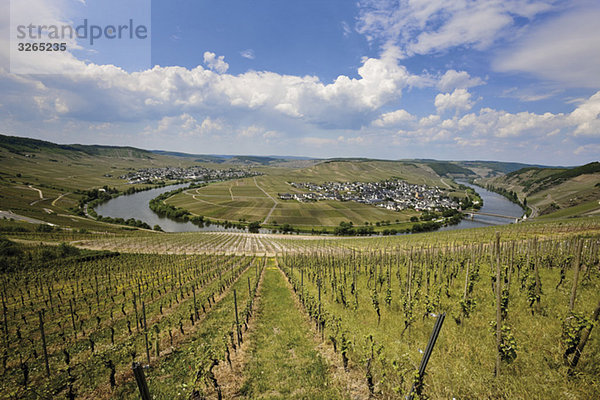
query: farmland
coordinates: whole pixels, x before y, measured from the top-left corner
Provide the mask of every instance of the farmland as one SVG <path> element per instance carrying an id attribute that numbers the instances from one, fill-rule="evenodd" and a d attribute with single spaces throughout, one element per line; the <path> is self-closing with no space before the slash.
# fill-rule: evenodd
<path id="1" fill-rule="evenodd" d="M 128 187 L 114 176 L 137 170 L 139 166 L 198 165 L 188 158 L 115 148 L 90 149 L 51 147 L 38 151 L 28 143 L 2 151 L 1 207 L 19 218 L 0 220 L 0 299 L 2 303 L 0 331 L 0 399 L 135 399 L 140 397 L 131 363 L 142 364 L 150 395 L 157 399 L 284 399 L 400 399 L 407 395 L 415 383 L 421 398 L 587 399 L 600 397 L 600 344 L 597 326 L 600 297 L 600 223 L 596 199 L 590 199 L 529 221 L 510 225 L 394 236 L 347 237 L 292 234 L 213 232 L 165 233 L 101 222 L 72 212 L 83 191 L 108 186 L 122 190 Z M 471 175 L 455 164 L 405 161 L 339 160 L 327 162 L 303 162 L 296 166 L 255 164 L 248 168 L 263 175 L 215 183 L 184 191 L 166 202 L 214 220 L 260 220 L 268 227 L 287 223 L 311 228 L 336 225 L 343 221 L 364 222 L 391 221 L 392 226 L 404 226 L 415 211 L 395 212 L 353 202 L 325 201 L 306 203 L 279 199 L 276 193 L 301 191 L 287 182 L 334 182 L 396 179 L 448 189 L 449 195 L 465 196 L 447 174 L 453 172 Z M 585 200 L 597 190 L 588 174 L 559 181 L 561 200 L 576 192 Z M 443 312 L 446 318 L 424 375 L 415 376 L 436 320 Z M 223 169 L 225 164 L 204 163 L 208 168 Z"/>
<path id="2" fill-rule="evenodd" d="M 386 179 L 394 178 L 417 184 L 423 184 L 445 188 L 448 184 L 427 166 L 412 163 L 398 162 L 369 161 L 352 163 L 338 161 L 322 163 L 308 168 L 296 170 L 278 169 L 268 169 L 265 176 L 219 183 L 188 191 L 168 199 L 167 203 L 188 210 L 194 214 L 217 220 L 236 220 L 241 219 L 259 221 L 271 226 L 288 224 L 305 228 L 331 227 L 345 221 L 350 221 L 357 225 L 362 225 L 366 222 L 372 223 L 388 221 L 398 227 L 405 228 L 401 224 L 408 222 L 410 218 L 419 214 L 412 210 L 398 212 L 354 202 L 338 202 L 330 200 L 308 203 L 300 203 L 294 200 L 280 200 L 277 193 L 304 193 L 308 190 L 295 188 L 288 182 L 312 182 L 317 183 L 355 181 L 375 182 Z M 462 197 L 464 193 L 452 189 L 448 195 Z"/>
<path id="3" fill-rule="evenodd" d="M 578 345 L 599 301 L 600 275 L 598 253 L 600 225 L 596 217 L 462 231 L 432 233 L 391 238 L 317 238 L 304 236 L 197 233 L 180 234 L 136 233 L 97 234 L 16 232 L 7 234 L 13 240 L 4 244 L 3 283 L 3 398 L 137 398 L 137 388 L 130 369 L 132 360 L 151 366 L 145 370 L 150 392 L 157 398 L 201 396 L 216 399 L 220 393 L 243 398 L 400 398 L 408 392 L 436 315 L 444 311 L 448 315 L 423 383 L 423 393 L 433 398 L 597 398 L 600 347 L 596 330 L 592 332 L 575 367 L 568 349 Z M 504 324 L 511 329 L 502 339 L 514 344 L 514 351 L 502 358 L 499 375 L 495 378 L 496 345 L 490 322 L 495 320 L 495 272 L 501 266 Z M 88 250 L 53 245 L 63 240 Z M 274 332 L 279 344 L 267 346 L 269 332 Z M 284 361 L 281 351 L 291 351 L 296 356 Z M 576 342 L 565 340 L 565 332 L 574 332 Z M 495 246 L 496 230 L 500 235 L 500 247 Z M 313 387 L 317 375 L 325 381 Z M 263 379 L 265 372 L 278 379 Z M 568 320 L 583 322 L 570 327 Z"/>

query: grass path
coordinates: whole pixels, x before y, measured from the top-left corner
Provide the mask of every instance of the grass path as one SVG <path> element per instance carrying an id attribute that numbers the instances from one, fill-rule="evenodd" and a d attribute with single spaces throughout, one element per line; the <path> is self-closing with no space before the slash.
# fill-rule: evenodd
<path id="1" fill-rule="evenodd" d="M 295 306 L 293 298 L 280 271 L 271 264 L 265 271 L 260 296 L 260 305 L 256 315 L 256 328 L 251 337 L 247 357 L 248 361 L 244 369 L 243 381 L 238 398 L 258 399 L 341 399 L 346 397 L 332 383 L 328 364 L 315 348 L 310 331 L 300 313 Z"/>
<path id="2" fill-rule="evenodd" d="M 274 202 L 274 204 L 263 221 L 263 224 L 267 223 L 267 222 L 271 216 L 271 215 L 277 206 L 278 205 L 278 201 L 274 198 L 261 187 L 257 184 L 256 177 L 253 178 L 253 179 L 256 186 L 258 188 L 268 197 Z"/>

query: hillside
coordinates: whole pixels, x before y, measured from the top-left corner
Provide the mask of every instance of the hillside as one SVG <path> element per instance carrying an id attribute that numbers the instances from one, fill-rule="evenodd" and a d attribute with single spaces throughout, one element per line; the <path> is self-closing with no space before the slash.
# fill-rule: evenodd
<path id="1" fill-rule="evenodd" d="M 131 147 L 70 144 L 72 145 L 62 145 L 40 140 L 20 137 L 0 135 L 0 149 L 4 149 L 11 153 L 24 156 L 27 155 L 31 156 L 38 153 L 49 153 L 74 157 L 87 155 L 88 156 L 96 156 L 151 159 L 153 156 L 151 152 L 144 150 Z"/>
<path id="2" fill-rule="evenodd" d="M 600 197 L 600 162 L 594 162 L 585 165 L 572 168 L 549 168 L 529 167 L 521 169 L 493 179 L 484 180 L 483 184 L 489 185 L 509 191 L 515 192 L 522 202 L 526 197 L 528 205 L 533 209 L 535 215 L 549 215 L 560 211 L 562 216 L 567 216 L 592 213 L 597 212 L 600 207 L 597 201 Z M 565 211 L 572 208 L 572 212 Z"/>
<path id="3" fill-rule="evenodd" d="M 386 228 L 405 229 L 412 226 L 410 219 L 420 214 L 409 208 L 400 212 L 353 201 L 326 200 L 305 202 L 294 200 L 284 200 L 279 197 L 279 193 L 303 193 L 308 190 L 295 187 L 289 183 L 362 182 L 377 182 L 389 179 L 400 179 L 412 184 L 424 185 L 443 188 L 449 196 L 463 198 L 466 194 L 450 179 L 440 177 L 428 163 L 358 159 L 337 159 L 324 161 L 306 168 L 297 169 L 268 167 L 260 169 L 265 175 L 257 177 L 215 183 L 205 187 L 185 191 L 167 199 L 168 204 L 188 210 L 193 214 L 219 221 L 236 221 L 241 219 L 248 221 L 259 221 L 272 227 L 288 224 L 307 230 L 338 226 L 342 222 L 351 222 L 356 226 L 363 226 L 367 223 L 377 227 L 385 221 Z"/>
<path id="4" fill-rule="evenodd" d="M 86 145 L 64 145 L 33 139 L 0 135 L 0 210 L 6 211 L 10 210 L 16 214 L 64 226 L 111 229 L 109 225 L 102 225 L 92 220 L 73 216 L 70 209 L 78 204 L 82 191 L 105 186 L 116 187 L 123 190 L 129 187 L 119 176 L 140 168 L 156 166 L 187 166 L 195 164 L 193 160 L 157 155 L 145 150 L 129 147 Z"/>

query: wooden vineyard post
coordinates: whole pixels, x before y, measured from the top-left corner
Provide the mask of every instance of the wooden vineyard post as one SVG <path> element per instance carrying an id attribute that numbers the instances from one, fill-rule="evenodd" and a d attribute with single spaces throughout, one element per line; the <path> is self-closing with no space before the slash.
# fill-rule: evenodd
<path id="1" fill-rule="evenodd" d="M 501 358 L 500 349 L 502 340 L 501 331 L 502 322 L 501 307 L 501 278 L 500 255 L 500 235 L 497 231 L 496 236 L 496 342 L 497 350 L 495 370 L 494 376 L 499 377 L 500 371 Z"/>
<path id="2" fill-rule="evenodd" d="M 591 333 L 591 331 L 595 323 L 598 319 L 600 315 L 600 301 L 595 310 L 591 320 L 591 323 L 581 336 L 580 341 L 576 348 L 575 353 L 569 367 L 569 375 L 572 375 L 575 367 L 577 366 L 579 359 Z"/>
<path id="3" fill-rule="evenodd" d="M 442 327 L 443 323 L 445 319 L 446 313 L 443 313 L 438 316 L 431 335 L 424 354 L 419 368 L 417 381 L 412 385 L 411 390 L 407 398 L 408 400 L 412 400 L 415 393 L 420 397 L 422 390 L 422 381 L 424 377 L 426 368 L 432 352 Z"/>
<path id="4" fill-rule="evenodd" d="M 234 303 L 235 315 L 236 327 L 236 331 L 238 342 L 238 346 L 241 345 L 242 340 L 241 335 L 239 320 L 238 316 L 237 297 L 236 291 L 235 289 L 233 290 L 234 296 Z"/>
<path id="5" fill-rule="evenodd" d="M 73 303 L 71 299 L 69 301 L 70 310 L 71 314 L 72 327 L 73 327 L 74 334 L 75 340 L 77 337 L 77 331 L 75 323 L 74 313 L 73 308 Z"/>
<path id="6" fill-rule="evenodd" d="M 536 287 L 535 286 L 536 304 L 535 309 L 538 314 L 541 310 L 540 299 L 541 301 L 541 282 L 539 274 L 539 268 L 538 245 L 537 240 L 535 237 L 533 242 L 534 250 L 534 275 Z"/>
<path id="7" fill-rule="evenodd" d="M 577 243 L 576 251 L 576 255 L 574 261 L 574 278 L 571 293 L 569 307 L 569 313 L 571 314 L 573 310 L 576 297 L 576 294 L 578 283 L 580 269 L 581 257 L 583 241 L 580 238 Z"/>
<path id="8" fill-rule="evenodd" d="M 301 299 L 303 306 L 304 304 L 304 290 L 303 285 L 304 269 L 301 269 Z"/>
<path id="9" fill-rule="evenodd" d="M 9 346 L 8 333 L 7 310 L 5 298 L 6 294 L 5 295 L 6 291 L 4 290 L 2 293 L 2 298 L 3 318 L 3 325 L 4 333 L 5 347 L 8 351 Z"/>
<path id="10" fill-rule="evenodd" d="M 132 366 L 133 371 L 140 393 L 142 400 L 151 400 L 151 398 L 143 370 L 140 364 L 135 361 Z"/>
<path id="11" fill-rule="evenodd" d="M 145 304 L 142 300 L 143 325 L 144 323 L 143 330 L 144 328 L 145 343 L 147 359 L 147 364 L 150 365 L 150 354 L 149 350 L 148 333 L 146 320 L 145 305 Z"/>
<path id="12" fill-rule="evenodd" d="M 468 292 L 469 274 L 471 260 L 467 264 L 466 269 L 465 280 L 464 293 L 463 300 L 465 301 L 467 300 Z"/>
<path id="13" fill-rule="evenodd" d="M 198 318 L 198 312 L 196 300 L 195 289 L 195 285 L 192 285 L 193 301 L 194 318 L 197 320 Z"/>
<path id="14" fill-rule="evenodd" d="M 50 373 L 48 357 L 46 342 L 46 338 L 44 330 L 43 316 L 43 312 L 38 310 L 40 329 L 44 356 L 45 366 L 47 377 L 50 377 Z"/>

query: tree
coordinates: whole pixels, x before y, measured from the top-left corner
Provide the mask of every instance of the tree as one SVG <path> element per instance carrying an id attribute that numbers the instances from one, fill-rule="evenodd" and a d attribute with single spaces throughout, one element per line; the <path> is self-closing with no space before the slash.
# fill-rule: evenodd
<path id="1" fill-rule="evenodd" d="M 259 222 L 255 221 L 253 222 L 251 222 L 248 226 L 248 231 L 251 233 L 258 233 L 261 226 Z"/>

